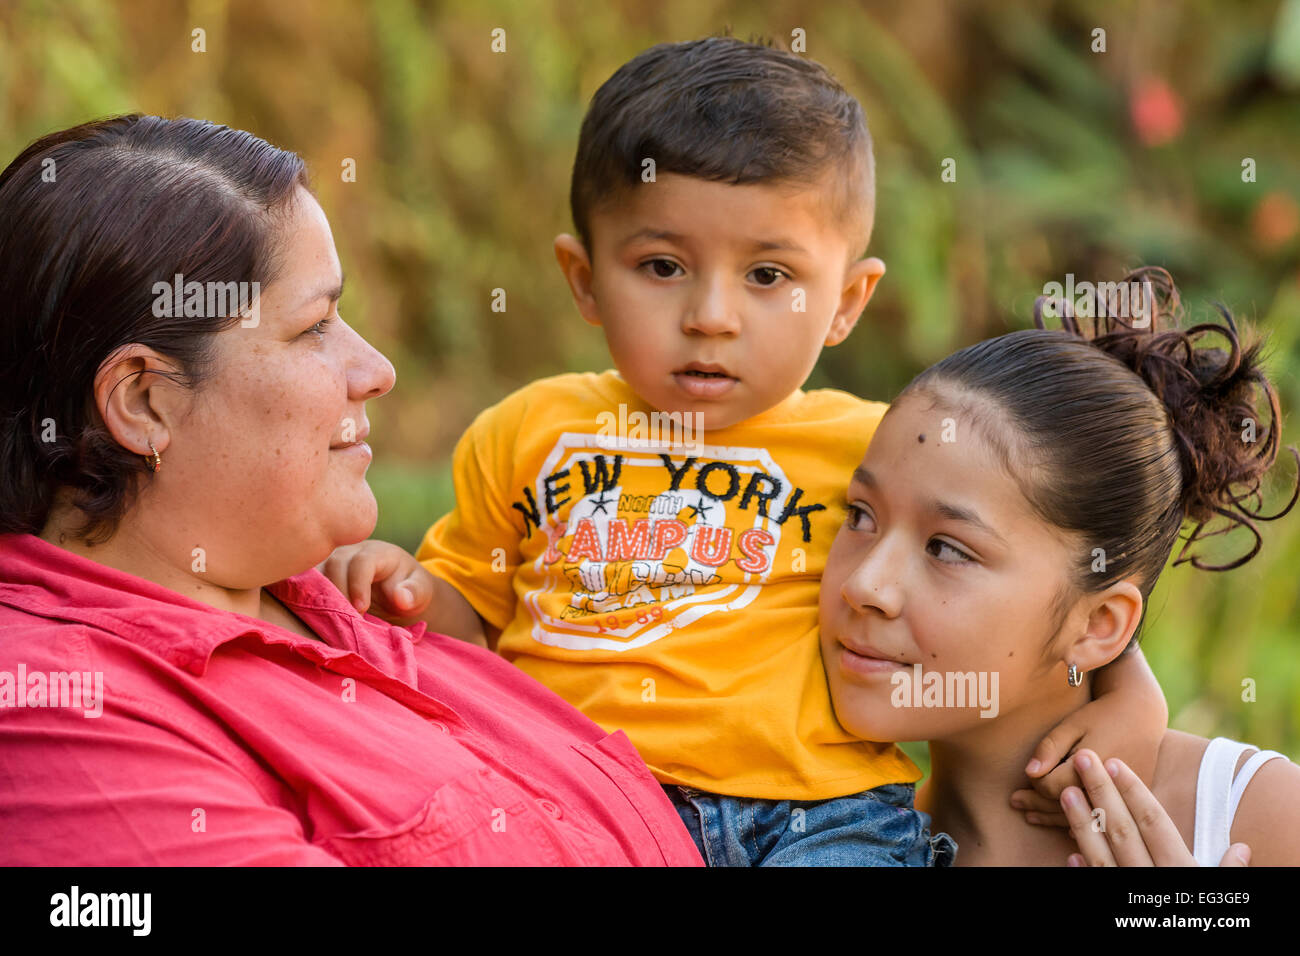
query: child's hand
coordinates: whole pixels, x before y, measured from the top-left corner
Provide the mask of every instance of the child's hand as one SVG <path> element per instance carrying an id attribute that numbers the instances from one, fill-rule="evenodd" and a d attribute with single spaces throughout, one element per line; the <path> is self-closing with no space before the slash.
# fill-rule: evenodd
<path id="1" fill-rule="evenodd" d="M 416 559 L 396 545 L 376 540 L 369 540 L 359 544 L 339 547 L 318 567 L 362 614 L 369 608 L 373 614 L 394 624 L 408 626 L 421 618 L 431 601 L 434 591 L 434 578 Z"/>
<path id="2" fill-rule="evenodd" d="M 1067 716 L 1039 744 L 1025 770 L 1034 789 L 1014 791 L 1011 804 L 1025 811 L 1027 822 L 1053 826 L 1068 826 L 1058 800 L 1067 787 L 1081 785 L 1072 761 L 1066 759 L 1083 747 L 1124 760 L 1141 779 L 1148 780 L 1153 776 L 1161 740 L 1167 724 L 1167 706 L 1159 685 L 1140 650 L 1122 654 L 1095 674 L 1092 683 L 1093 700 Z"/>
<path id="3" fill-rule="evenodd" d="M 1091 750 L 1079 750 L 1070 764 L 1087 764 L 1081 771 L 1083 789 L 1067 788 L 1063 793 L 1062 802 L 1080 852 L 1069 856 L 1069 866 L 1196 866 L 1197 862 L 1167 812 L 1133 771 L 1120 760 L 1112 758 L 1103 763 Z M 1248 866 L 1251 849 L 1242 842 L 1229 847 L 1218 866 Z"/>
<path id="4" fill-rule="evenodd" d="M 1097 706 L 1098 701 L 1093 701 L 1069 715 L 1040 742 L 1026 768 L 1026 774 L 1031 780 L 1032 788 L 1013 791 L 1010 805 L 1025 812 L 1027 822 L 1038 825 L 1065 827 L 1070 826 L 1060 804 L 1060 795 L 1067 787 L 1080 785 L 1080 780 L 1069 757 L 1084 738 L 1089 719 L 1088 710 Z"/>

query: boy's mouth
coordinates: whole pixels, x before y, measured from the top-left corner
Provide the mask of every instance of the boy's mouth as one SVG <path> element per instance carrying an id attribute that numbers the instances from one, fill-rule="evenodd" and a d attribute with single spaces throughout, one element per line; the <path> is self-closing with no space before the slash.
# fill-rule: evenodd
<path id="1" fill-rule="evenodd" d="M 683 391 L 693 398 L 719 398 L 731 390 L 740 381 L 722 366 L 715 363 L 692 362 L 673 372 L 674 380 Z"/>

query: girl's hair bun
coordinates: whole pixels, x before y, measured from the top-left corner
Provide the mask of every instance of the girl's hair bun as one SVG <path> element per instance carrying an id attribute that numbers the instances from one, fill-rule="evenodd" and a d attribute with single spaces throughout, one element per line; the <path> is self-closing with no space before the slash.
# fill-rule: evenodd
<path id="1" fill-rule="evenodd" d="M 1175 562 L 1220 571 L 1241 565 L 1257 553 L 1262 539 L 1254 522 L 1277 519 L 1290 511 L 1300 496 L 1300 473 L 1287 505 L 1274 514 L 1263 514 L 1262 480 L 1276 460 L 1280 442 L 1281 415 L 1277 395 L 1262 366 L 1263 340 L 1242 336 L 1228 308 L 1215 304 L 1223 321 L 1201 323 L 1184 330 L 1178 327 L 1182 312 L 1179 294 L 1169 273 L 1160 267 L 1143 267 L 1127 274 L 1120 285 L 1098 284 L 1109 293 L 1092 295 L 1093 316 L 1077 316 L 1072 302 L 1039 297 L 1034 308 L 1035 323 L 1041 330 L 1045 306 L 1058 302 L 1062 327 L 1136 372 L 1164 406 L 1179 453 L 1182 481 L 1180 503 L 1185 517 L 1196 523 Z M 1245 526 L 1254 534 L 1254 546 L 1247 554 L 1226 565 L 1206 565 L 1188 551 L 1195 542 Z M 1091 332 L 1081 330 L 1080 318 L 1090 318 Z M 1227 519 L 1215 531 L 1208 530 L 1215 518 Z M 1288 448 L 1299 467 L 1300 457 L 1295 448 Z"/>

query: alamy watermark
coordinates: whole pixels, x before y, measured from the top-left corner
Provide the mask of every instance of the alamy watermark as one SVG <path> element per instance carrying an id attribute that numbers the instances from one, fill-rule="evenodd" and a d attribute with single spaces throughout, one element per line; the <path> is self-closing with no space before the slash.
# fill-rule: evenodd
<path id="1" fill-rule="evenodd" d="M 177 273 L 171 283 L 159 281 L 151 288 L 154 296 L 152 312 L 155 317 L 179 317 L 214 318 L 241 315 L 241 328 L 256 328 L 260 321 L 260 282 L 222 282 L 210 281 L 201 283 L 197 281 L 185 282 L 183 274 Z"/>
<path id="2" fill-rule="evenodd" d="M 38 671 L 28 672 L 25 664 L 19 663 L 17 673 L 0 670 L 0 708 L 81 708 L 86 718 L 102 717 L 104 694 L 104 677 L 102 672 L 44 672 Z"/>
<path id="3" fill-rule="evenodd" d="M 1154 289 L 1149 279 L 1118 282 L 1075 282 L 1074 274 L 1068 273 L 1064 284 L 1055 281 L 1044 284 L 1042 294 L 1049 300 L 1043 303 L 1043 315 L 1057 319 L 1056 300 L 1063 300 L 1073 308 L 1073 316 L 1091 318 L 1104 314 L 1131 320 L 1128 324 L 1135 329 L 1149 329 L 1155 307 Z"/>
<path id="4" fill-rule="evenodd" d="M 703 455 L 703 412 L 668 412 L 654 411 L 648 414 L 639 410 L 629 412 L 626 404 L 620 402 L 617 415 L 612 411 L 603 411 L 597 414 L 596 444 L 602 448 L 635 449 L 669 446 Z"/>
<path id="5" fill-rule="evenodd" d="M 998 694 L 999 672 L 959 672 L 923 671 L 921 664 L 916 662 L 910 669 L 901 669 L 891 674 L 891 707 L 956 708 L 979 707 L 982 719 L 996 717 L 999 711 Z"/>

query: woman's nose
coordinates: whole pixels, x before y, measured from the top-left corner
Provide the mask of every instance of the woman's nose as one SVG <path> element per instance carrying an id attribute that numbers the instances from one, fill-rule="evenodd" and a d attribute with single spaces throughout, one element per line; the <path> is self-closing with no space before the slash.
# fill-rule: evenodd
<path id="1" fill-rule="evenodd" d="M 350 397 L 361 401 L 381 397 L 394 387 L 396 374 L 393 366 L 389 360 L 352 329 L 356 339 L 356 354 L 349 368 L 348 381 Z"/>

